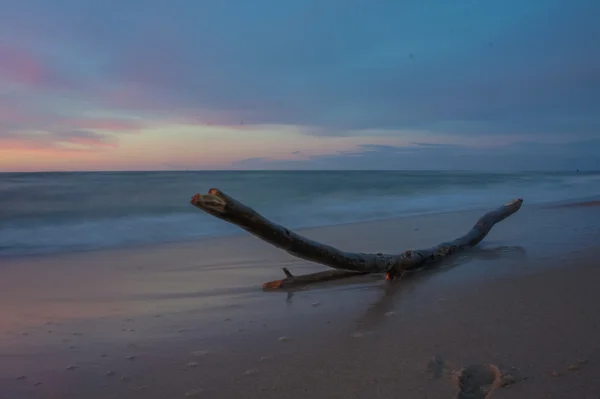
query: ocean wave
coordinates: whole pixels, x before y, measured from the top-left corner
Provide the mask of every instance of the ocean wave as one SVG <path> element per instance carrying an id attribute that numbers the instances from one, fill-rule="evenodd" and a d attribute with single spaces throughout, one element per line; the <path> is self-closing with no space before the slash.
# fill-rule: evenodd
<path id="1" fill-rule="evenodd" d="M 146 172 L 142 173 L 81 173 L 0 175 L 0 255 L 20 255 L 87 250 L 187 240 L 240 233 L 238 228 L 198 211 L 189 205 L 189 197 L 201 188 L 219 187 L 276 222 L 297 229 L 438 212 L 488 208 L 517 197 L 525 197 L 528 204 L 560 202 L 600 195 L 600 174 L 552 174 L 546 173 L 510 174 L 427 172 Z"/>

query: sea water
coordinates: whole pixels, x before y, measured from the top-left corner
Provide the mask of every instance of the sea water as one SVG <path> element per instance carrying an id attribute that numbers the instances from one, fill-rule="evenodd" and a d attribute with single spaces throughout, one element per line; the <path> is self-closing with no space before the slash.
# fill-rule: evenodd
<path id="1" fill-rule="evenodd" d="M 212 187 L 218 188 L 253 208 L 273 221 L 291 228 L 315 227 L 439 212 L 496 207 L 514 198 L 523 197 L 528 205 L 566 201 L 598 196 L 600 192 L 600 173 L 485 173 L 463 172 L 343 171 L 249 171 L 190 172 L 93 172 L 63 173 L 0 173 L 0 257 L 88 250 L 191 240 L 207 237 L 239 234 L 241 229 L 206 214 L 190 205 L 189 200 L 196 192 L 205 193 Z"/>

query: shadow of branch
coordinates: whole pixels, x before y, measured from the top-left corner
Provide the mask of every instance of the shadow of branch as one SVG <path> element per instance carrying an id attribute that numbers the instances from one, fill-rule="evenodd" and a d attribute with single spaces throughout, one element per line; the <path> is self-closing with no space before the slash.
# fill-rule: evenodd
<path id="1" fill-rule="evenodd" d="M 520 246 L 497 246 L 495 247 L 485 247 L 475 248 L 460 254 L 447 258 L 440 262 L 432 264 L 403 275 L 402 278 L 391 283 L 385 283 L 380 286 L 383 292 L 382 296 L 376 301 L 368 307 L 367 311 L 357 320 L 357 328 L 360 330 L 366 330 L 373 329 L 383 321 L 388 313 L 392 312 L 395 306 L 399 301 L 402 295 L 410 295 L 416 288 L 432 278 L 474 260 L 483 260 L 485 261 L 503 259 L 517 259 L 526 256 L 526 250 Z"/>

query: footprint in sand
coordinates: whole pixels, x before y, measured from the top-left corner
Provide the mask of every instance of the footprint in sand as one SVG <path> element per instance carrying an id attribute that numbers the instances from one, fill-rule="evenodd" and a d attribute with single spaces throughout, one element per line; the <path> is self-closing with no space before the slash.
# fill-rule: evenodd
<path id="1" fill-rule="evenodd" d="M 438 355 L 429 360 L 427 370 L 432 374 L 434 379 L 438 379 L 445 375 L 450 376 L 452 380 L 458 389 L 457 395 L 457 399 L 482 399 L 491 398 L 492 393 L 496 390 L 526 379 L 512 374 L 517 370 L 512 367 L 510 372 L 495 365 L 491 364 L 473 364 L 462 368 L 456 369 L 446 362 Z"/>
<path id="2" fill-rule="evenodd" d="M 456 372 L 453 379 L 458 388 L 457 399 L 475 399 L 480 398 L 482 399 L 491 397 L 492 393 L 497 390 L 517 382 L 516 378 L 513 375 L 501 370 L 496 365 L 490 364 L 474 364 L 463 368 Z"/>

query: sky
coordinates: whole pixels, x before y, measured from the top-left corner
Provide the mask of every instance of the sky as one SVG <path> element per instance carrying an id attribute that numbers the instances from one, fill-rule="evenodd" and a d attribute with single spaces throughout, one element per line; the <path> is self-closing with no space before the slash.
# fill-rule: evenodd
<path id="1" fill-rule="evenodd" d="M 243 169 L 452 169 L 493 170 L 600 169 L 600 2 L 596 0 L 507 0 L 503 1 L 467 0 L 317 0 L 173 0 L 169 2 L 156 0 L 0 0 L 0 171 Z"/>

